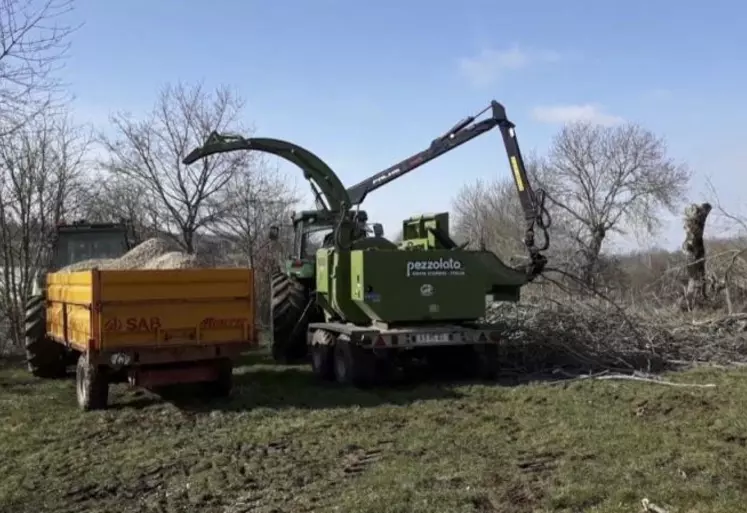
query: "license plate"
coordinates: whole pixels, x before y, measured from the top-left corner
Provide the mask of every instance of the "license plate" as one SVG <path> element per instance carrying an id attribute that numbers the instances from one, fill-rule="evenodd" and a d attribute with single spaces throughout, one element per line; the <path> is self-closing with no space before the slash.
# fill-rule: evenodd
<path id="1" fill-rule="evenodd" d="M 419 334 L 415 336 L 416 343 L 444 343 L 449 341 L 449 333 L 439 333 L 437 334 Z"/>

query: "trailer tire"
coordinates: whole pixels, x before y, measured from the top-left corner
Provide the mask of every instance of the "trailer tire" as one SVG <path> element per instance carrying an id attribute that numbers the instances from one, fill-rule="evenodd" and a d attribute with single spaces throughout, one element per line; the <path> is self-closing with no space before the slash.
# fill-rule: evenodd
<path id="1" fill-rule="evenodd" d="M 25 316 L 25 348 L 28 371 L 34 376 L 42 378 L 59 378 L 66 376 L 66 361 L 65 348 L 48 337 L 46 333 L 46 318 L 45 299 L 44 295 L 31 296 L 26 305 Z"/>
<path id="2" fill-rule="evenodd" d="M 290 339 L 294 329 L 302 315 L 308 301 L 307 289 L 297 280 L 279 272 L 272 276 L 272 301 L 271 306 L 273 339 L 271 349 L 273 359 L 278 363 L 287 364 L 303 359 L 306 355 L 306 326 L 300 326 L 295 335 Z"/>
<path id="3" fill-rule="evenodd" d="M 363 388 L 370 386 L 374 382 L 376 367 L 376 361 L 373 353 L 351 343 L 350 341 L 338 338 L 334 348 L 334 372 L 338 383 L 345 385 L 352 385 L 356 387 Z"/>
<path id="4" fill-rule="evenodd" d="M 229 358 L 218 360 L 217 364 L 218 376 L 216 380 L 206 383 L 206 389 L 211 396 L 219 398 L 226 398 L 230 396 L 233 388 L 233 363 Z"/>
<path id="5" fill-rule="evenodd" d="M 108 403 L 109 384 L 105 368 L 90 362 L 87 354 L 83 353 L 79 356 L 76 368 L 76 391 L 78 406 L 84 411 L 98 410 L 105 409 Z"/>
<path id="6" fill-rule="evenodd" d="M 335 334 L 326 330 L 320 329 L 313 333 L 310 351 L 311 353 L 311 362 L 313 374 L 324 381 L 335 381 L 335 362 L 334 358 L 335 338 Z"/>

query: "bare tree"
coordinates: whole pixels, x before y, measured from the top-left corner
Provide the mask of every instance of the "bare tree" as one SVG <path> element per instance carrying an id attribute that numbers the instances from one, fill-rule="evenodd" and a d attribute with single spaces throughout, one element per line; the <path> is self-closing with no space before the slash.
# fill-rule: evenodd
<path id="1" fill-rule="evenodd" d="M 667 156 L 666 142 L 652 133 L 635 124 L 610 127 L 581 123 L 567 125 L 554 139 L 548 157 L 545 184 L 550 194 L 549 200 L 555 207 L 555 228 L 563 227 L 575 243 L 581 257 L 581 277 L 587 285 L 591 285 L 606 236 L 613 232 L 622 233 L 632 228 L 653 235 L 660 227 L 658 212 L 663 208 L 673 212 L 684 198 L 690 175 L 686 167 Z"/>
<path id="2" fill-rule="evenodd" d="M 56 224 L 77 206 L 75 197 L 80 188 L 83 172 L 82 165 L 90 140 L 88 133 L 74 125 L 65 117 L 45 116 L 37 117 L 5 138 L 0 148 L 0 264 L 2 271 L 0 278 L 0 308 L 9 320 L 13 341 L 19 344 L 22 331 L 22 307 L 30 294 L 35 274 L 46 262 L 49 238 Z"/>
<path id="3" fill-rule="evenodd" d="M 268 242 L 267 238 L 270 226 L 285 223 L 290 219 L 292 206 L 298 202 L 295 192 L 284 181 L 277 170 L 269 167 L 257 158 L 254 163 L 236 174 L 230 183 L 226 193 L 226 199 L 231 206 L 224 219 L 217 228 L 216 232 L 233 241 L 236 249 L 244 260 L 245 265 L 254 266 L 258 256 L 257 251 Z"/>
<path id="4" fill-rule="evenodd" d="M 523 251 L 523 215 L 520 204 L 517 198 L 515 186 L 511 180 L 503 179 L 490 181 L 478 180 L 461 188 L 453 202 L 453 208 L 455 215 L 455 231 L 471 242 L 472 246 L 490 250 L 504 259 Z"/>
<path id="5" fill-rule="evenodd" d="M 70 46 L 70 38 L 77 27 L 60 24 L 60 20 L 73 10 L 73 0 L 0 0 L 0 136 L 7 134 L 20 127 L 31 118 L 49 109 L 62 99 L 62 84 L 56 73 Z"/>
<path id="6" fill-rule="evenodd" d="M 720 231 L 722 237 L 716 237 L 712 235 L 704 242 L 708 249 L 707 272 L 705 277 L 706 283 L 706 289 L 710 291 L 709 303 L 713 304 L 716 292 L 723 292 L 726 305 L 729 314 L 734 313 L 736 307 L 743 311 L 747 311 L 744 306 L 747 299 L 747 233 L 747 216 L 737 207 L 736 211 L 731 211 L 722 203 L 719 193 L 711 180 L 707 179 L 707 197 L 711 200 L 705 203 L 712 206 L 709 224 L 709 232 Z M 686 220 L 686 239 L 684 249 L 687 256 L 689 233 L 689 227 Z M 697 261 L 691 257 L 690 262 L 694 265 Z M 695 286 L 699 285 L 696 278 Z M 689 289 L 689 282 L 686 296 Z"/>
<path id="7" fill-rule="evenodd" d="M 259 292 L 268 288 L 271 276 L 283 254 L 290 253 L 291 235 L 287 229 L 280 232 L 285 236 L 278 241 L 271 242 L 269 238 L 270 226 L 287 224 L 290 220 L 292 208 L 299 200 L 295 191 L 282 176 L 277 168 L 272 166 L 260 154 L 251 154 L 249 165 L 239 171 L 227 185 L 223 194 L 224 201 L 230 206 L 224 218 L 215 226 L 214 233 L 222 239 L 230 242 L 233 263 L 252 267 L 255 272 L 255 296 L 259 298 L 258 309 L 260 319 L 269 321 L 270 305 L 266 299 L 270 296 Z"/>
<path id="8" fill-rule="evenodd" d="M 208 229 L 225 216 L 230 206 L 224 201 L 221 192 L 248 162 L 248 152 L 236 152 L 214 155 L 189 166 L 184 166 L 181 161 L 195 147 L 202 145 L 212 131 L 229 132 L 241 132 L 240 115 L 244 102 L 226 88 L 220 88 L 211 94 L 200 85 L 191 87 L 180 84 L 163 88 L 152 112 L 145 120 L 137 121 L 125 114 L 117 114 L 112 120 L 116 133 L 114 137 L 102 137 L 102 141 L 109 154 L 105 167 L 115 179 L 141 190 L 143 203 L 152 210 L 148 215 L 162 221 L 169 234 L 188 252 L 195 252 L 195 235 L 202 229 Z"/>
<path id="9" fill-rule="evenodd" d="M 456 235 L 469 241 L 472 247 L 487 249 L 508 260 L 514 257 L 523 257 L 526 252 L 524 242 L 525 231 L 524 216 L 515 183 L 509 177 L 496 177 L 490 180 L 477 180 L 473 183 L 464 185 L 458 192 L 452 203 L 454 215 L 454 231 Z M 524 157 L 525 165 L 533 187 L 538 188 L 543 186 L 544 178 L 544 160 L 535 154 L 531 153 Z"/>
<path id="10" fill-rule="evenodd" d="M 105 173 L 98 173 L 90 177 L 82 217 L 92 222 L 120 222 L 124 220 L 130 224 L 132 241 L 136 245 L 153 236 L 165 230 L 164 224 L 159 215 L 159 209 L 149 203 L 149 197 L 146 193 L 146 189 L 142 184 L 134 183 L 122 176 Z"/>

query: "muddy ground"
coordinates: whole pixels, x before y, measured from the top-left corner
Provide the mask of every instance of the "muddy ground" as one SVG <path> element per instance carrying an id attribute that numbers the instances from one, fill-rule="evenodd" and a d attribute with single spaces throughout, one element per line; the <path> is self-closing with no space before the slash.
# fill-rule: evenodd
<path id="1" fill-rule="evenodd" d="M 585 381 L 561 385 L 453 382 L 431 379 L 369 391 L 347 390 L 315 382 L 306 367 L 276 367 L 258 355 L 246 358 L 237 370 L 235 395 L 230 400 L 212 401 L 192 389 L 171 392 L 166 398 L 118 385 L 113 389 L 109 411 L 85 413 L 76 410 L 73 379 L 46 381 L 30 378 L 18 364 L 6 364 L 0 371 L 0 511 L 17 513 L 70 512 L 393 512 L 635 512 L 644 497 L 672 512 L 742 512 L 747 495 L 747 372 L 698 370 L 671 378 L 680 381 L 718 384 L 714 389 L 679 388 L 635 382 Z"/>

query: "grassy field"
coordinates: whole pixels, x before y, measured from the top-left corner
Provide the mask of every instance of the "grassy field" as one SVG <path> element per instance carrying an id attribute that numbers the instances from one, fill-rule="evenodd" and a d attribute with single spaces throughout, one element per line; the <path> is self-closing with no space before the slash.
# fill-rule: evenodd
<path id="1" fill-rule="evenodd" d="M 113 389 L 110 410 L 85 414 L 76 410 L 73 380 L 43 381 L 29 377 L 20 367 L 7 365 L 0 370 L 0 510 L 13 513 L 72 512 L 421 512 L 425 513 L 590 511 L 627 513 L 639 511 L 644 497 L 672 512 L 744 512 L 747 499 L 747 372 L 700 370 L 669 377 L 673 380 L 717 384 L 713 389 L 679 388 L 637 382 L 581 381 L 560 385 L 503 383 L 499 384 L 449 383 L 430 380 L 373 391 L 345 390 L 316 383 L 305 367 L 275 367 L 261 355 L 248 358 L 237 372 L 234 398 L 212 403 L 194 393 L 166 399 L 119 385 Z"/>

